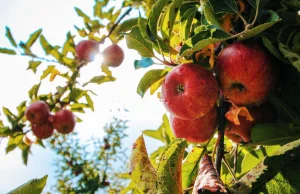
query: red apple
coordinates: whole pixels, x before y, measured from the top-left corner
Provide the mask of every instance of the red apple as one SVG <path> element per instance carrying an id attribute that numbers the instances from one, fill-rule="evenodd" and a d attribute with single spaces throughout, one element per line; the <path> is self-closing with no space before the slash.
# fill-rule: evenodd
<path id="1" fill-rule="evenodd" d="M 52 124 L 49 120 L 48 122 L 41 124 L 36 124 L 32 125 L 32 131 L 35 136 L 40 139 L 46 139 L 50 137 L 53 133 L 54 129 Z"/>
<path id="2" fill-rule="evenodd" d="M 112 67 L 117 67 L 121 65 L 124 59 L 124 52 L 122 48 L 116 44 L 113 44 L 104 49 L 102 53 L 103 57 L 103 64 Z"/>
<path id="3" fill-rule="evenodd" d="M 34 102 L 28 106 L 25 112 L 25 115 L 28 121 L 32 123 L 30 124 L 42 124 L 46 122 L 50 114 L 50 111 L 48 105 L 43 101 L 38 101 Z"/>
<path id="4" fill-rule="evenodd" d="M 218 123 L 217 114 L 217 108 L 213 107 L 207 114 L 199 118 L 191 120 L 184 120 L 177 118 L 172 115 L 170 117 L 171 126 L 175 136 L 178 138 L 184 138 L 189 142 L 197 143 L 201 143 L 205 142 L 210 139 L 210 138 L 213 134 L 216 128 Z"/>
<path id="5" fill-rule="evenodd" d="M 59 111 L 53 116 L 52 121 L 52 123 L 54 127 L 59 133 L 66 134 L 71 133 L 74 129 L 76 123 L 74 115 L 71 111 L 64 109 Z"/>
<path id="6" fill-rule="evenodd" d="M 255 44 L 245 43 L 241 42 L 237 42 L 229 45 L 221 51 L 219 55 L 217 60 L 217 64 L 216 68 L 219 79 L 220 86 L 221 90 L 226 97 L 235 104 L 238 105 L 253 106 L 262 104 L 267 98 L 271 90 L 276 86 L 277 78 L 276 68 L 271 59 L 269 55 L 259 45 Z"/>
<path id="7" fill-rule="evenodd" d="M 273 108 L 270 103 L 263 103 L 261 106 L 257 107 L 248 108 L 249 112 L 253 118 L 255 120 L 251 121 L 247 120 L 245 116 L 238 116 L 240 123 L 240 125 L 236 125 L 230 121 L 226 127 L 225 131 L 225 135 L 235 143 L 246 142 L 246 143 L 251 141 L 251 131 L 255 124 L 259 123 L 263 123 L 274 122 L 277 120 L 277 116 L 274 109 Z"/>
<path id="8" fill-rule="evenodd" d="M 91 40 L 82 40 L 76 45 L 75 50 L 76 56 L 79 60 L 83 60 L 87 62 L 92 62 L 94 60 L 95 56 L 95 55 L 99 53 L 99 43 L 95 41 Z"/>
<path id="9" fill-rule="evenodd" d="M 162 84 L 161 97 L 164 105 L 169 112 L 176 117 L 180 119 L 188 120 L 198 118 L 203 116 L 210 111 L 215 104 L 218 97 L 218 85 L 215 76 L 210 72 L 206 70 L 201 66 L 196 64 L 188 63 L 186 64 L 182 64 L 177 66 L 170 71 L 165 78 Z"/>

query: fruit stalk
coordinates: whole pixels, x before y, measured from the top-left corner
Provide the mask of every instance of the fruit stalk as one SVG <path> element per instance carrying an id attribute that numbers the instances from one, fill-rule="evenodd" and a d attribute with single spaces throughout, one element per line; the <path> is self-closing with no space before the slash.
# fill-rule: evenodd
<path id="1" fill-rule="evenodd" d="M 221 97 L 220 100 L 219 106 L 218 119 L 219 123 L 218 128 L 217 152 L 216 155 L 215 166 L 218 174 L 220 175 L 221 166 L 222 160 L 224 156 L 224 137 L 226 121 L 225 114 L 228 110 L 229 104 L 228 106 L 228 102 L 224 101 L 223 97 Z"/>

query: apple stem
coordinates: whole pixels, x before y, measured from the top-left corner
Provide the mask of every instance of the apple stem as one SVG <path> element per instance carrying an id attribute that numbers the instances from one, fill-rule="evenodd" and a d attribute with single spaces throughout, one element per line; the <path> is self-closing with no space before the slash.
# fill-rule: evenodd
<path id="1" fill-rule="evenodd" d="M 215 164 L 217 172 L 220 175 L 221 166 L 222 160 L 224 157 L 224 137 L 226 120 L 225 115 L 228 109 L 228 102 L 224 101 L 224 98 L 222 97 L 218 98 L 220 99 L 218 115 L 218 119 L 219 123 L 218 128 L 218 138 L 217 142 L 218 142 L 217 146 L 217 150 Z"/>

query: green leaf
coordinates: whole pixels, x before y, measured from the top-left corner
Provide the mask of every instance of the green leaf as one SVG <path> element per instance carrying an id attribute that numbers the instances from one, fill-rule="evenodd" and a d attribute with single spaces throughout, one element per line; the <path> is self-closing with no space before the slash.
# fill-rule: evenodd
<path id="1" fill-rule="evenodd" d="M 38 84 L 36 84 L 32 86 L 32 87 L 28 92 L 30 99 L 35 100 L 33 99 L 37 99 L 37 95 L 41 84 L 41 82 Z"/>
<path id="2" fill-rule="evenodd" d="M 80 9 L 76 7 L 74 8 L 78 16 L 82 17 L 83 18 L 85 23 L 88 23 L 90 21 L 90 17 L 87 15 Z"/>
<path id="3" fill-rule="evenodd" d="M 225 0 L 221 1 L 217 0 L 208 0 L 208 1 L 214 12 L 215 13 L 238 13 L 238 7 L 235 0 Z"/>
<path id="4" fill-rule="evenodd" d="M 0 47 L 0 53 L 8 54 L 12 55 L 16 55 L 16 52 L 15 51 L 11 49 L 3 48 Z"/>
<path id="5" fill-rule="evenodd" d="M 262 161 L 266 156 L 270 156 L 280 148 L 280 146 L 270 146 L 262 147 L 262 145 L 259 149 L 255 149 L 247 153 L 243 159 L 241 164 L 242 170 L 241 174 L 242 174 L 246 173 L 255 167 L 258 163 L 262 162 Z"/>
<path id="6" fill-rule="evenodd" d="M 298 169 L 300 168 L 299 164 L 300 156 L 300 148 L 299 150 L 300 143 L 300 139 L 290 143 L 283 146 L 271 156 L 265 158 L 263 162 L 260 163 L 248 173 L 241 178 L 238 183 L 233 186 L 235 193 L 248 193 L 252 191 L 254 193 L 260 193 L 260 191 L 264 191 L 264 193 L 279 193 L 289 191 L 291 191 L 287 193 L 299 193 L 300 187 L 298 176 Z M 286 175 L 283 180 L 282 175 Z"/>
<path id="7" fill-rule="evenodd" d="M 174 24 L 176 20 L 178 12 L 179 11 L 182 4 L 183 0 L 173 0 L 169 6 L 166 12 L 166 14 L 164 14 L 164 18 L 162 19 L 163 21 L 161 25 L 161 31 L 164 41 L 167 42 L 167 40 L 169 45 L 170 43 L 170 41 Z"/>
<path id="8" fill-rule="evenodd" d="M 281 20 L 278 15 L 274 12 L 273 11 L 269 11 L 270 13 L 270 17 L 267 22 L 260 25 L 256 26 L 253 28 L 249 30 L 247 30 L 239 36 L 238 35 L 238 40 L 243 40 L 248 39 L 255 36 L 260 34 L 267 29 L 271 27 L 275 24 Z"/>
<path id="9" fill-rule="evenodd" d="M 10 28 L 6 26 L 6 31 L 5 35 L 8 39 L 13 47 L 17 48 L 17 45 L 11 33 Z"/>
<path id="10" fill-rule="evenodd" d="M 47 56 L 48 55 L 49 55 L 53 49 L 53 47 L 51 46 L 43 35 L 40 35 L 39 40 L 40 38 L 40 43 L 43 49 Z"/>
<path id="11" fill-rule="evenodd" d="M 2 107 L 3 111 L 3 112 L 7 118 L 11 123 L 15 123 L 16 117 L 17 119 L 16 115 L 13 114 L 8 108 L 4 107 Z"/>
<path id="12" fill-rule="evenodd" d="M 50 74 L 51 74 L 51 73 L 55 68 L 55 66 L 53 65 L 49 65 L 45 71 L 44 69 L 42 76 L 41 74 L 40 80 L 44 79 L 45 78 Z"/>
<path id="13" fill-rule="evenodd" d="M 157 193 L 183 194 L 182 185 L 182 176 L 181 172 L 182 168 L 182 162 L 185 150 L 188 144 L 187 144 L 186 140 L 177 138 L 178 139 L 175 139 L 167 146 L 165 150 L 161 156 L 159 164 L 157 170 Z"/>
<path id="14" fill-rule="evenodd" d="M 157 130 L 144 130 L 143 133 L 144 134 L 155 139 L 162 141 L 164 143 L 169 144 L 175 137 L 172 131 L 169 120 L 166 114 L 164 114 L 162 119 L 163 121 L 163 122 Z"/>
<path id="15" fill-rule="evenodd" d="M 78 88 L 72 88 L 72 90 L 70 92 L 69 96 L 69 100 L 74 102 L 78 102 L 81 97 L 82 97 L 85 93 L 86 92 Z"/>
<path id="16" fill-rule="evenodd" d="M 221 29 L 221 25 L 213 11 L 211 7 L 212 6 L 210 6 L 207 4 L 206 4 L 203 9 L 203 13 L 207 22 L 211 25 L 217 26 L 216 27 Z"/>
<path id="17" fill-rule="evenodd" d="M 88 107 L 93 111 L 94 111 L 94 104 L 90 96 L 90 94 L 89 96 L 86 92 L 85 96 L 87 103 Z"/>
<path id="18" fill-rule="evenodd" d="M 28 157 L 30 152 L 30 147 L 28 146 L 23 150 L 22 151 L 22 159 L 24 164 L 27 165 L 28 161 Z"/>
<path id="19" fill-rule="evenodd" d="M 134 61 L 134 65 L 135 69 L 145 68 L 149 67 L 154 64 L 154 60 L 153 62 L 152 58 L 147 58 L 143 57 L 142 60 L 136 60 Z"/>
<path id="20" fill-rule="evenodd" d="M 72 36 L 70 32 L 68 32 L 66 36 L 66 40 L 63 46 L 62 53 L 63 56 L 66 56 L 69 52 L 73 54 L 75 57 L 75 44 Z"/>
<path id="21" fill-rule="evenodd" d="M 142 35 L 138 27 L 136 26 L 134 26 L 131 31 L 130 33 L 126 34 L 125 35 L 126 42 L 129 49 L 133 49 L 137 51 L 142 57 L 150 57 L 148 58 L 154 57 L 154 54 L 152 44 L 145 40 Z"/>
<path id="22" fill-rule="evenodd" d="M 288 47 L 283 44 L 279 42 L 279 49 L 284 56 L 284 57 L 288 59 L 293 66 L 300 72 L 300 55 L 291 51 Z"/>
<path id="23" fill-rule="evenodd" d="M 151 11 L 148 17 L 147 28 L 148 29 L 149 29 L 148 33 L 150 37 L 152 37 L 155 42 L 157 36 L 157 32 L 158 22 L 160 17 L 163 12 L 164 7 L 169 3 L 169 0 L 158 0 L 152 7 Z"/>
<path id="24" fill-rule="evenodd" d="M 83 88 L 84 87 L 89 84 L 92 83 L 99 84 L 97 85 L 107 82 L 115 81 L 117 79 L 115 78 L 110 76 L 106 76 L 102 75 L 100 76 L 95 76 L 89 81 L 83 84 Z"/>
<path id="25" fill-rule="evenodd" d="M 10 194 L 38 194 L 42 193 L 44 187 L 45 187 L 47 180 L 48 176 L 46 175 L 40 179 L 33 179 L 20 186 L 13 190 L 7 193 Z"/>
<path id="26" fill-rule="evenodd" d="M 192 31 L 192 23 L 194 18 L 197 11 L 197 9 L 196 7 L 192 7 L 192 8 L 186 10 L 183 15 L 180 19 L 180 33 L 181 41 L 183 42 L 189 38 Z"/>
<path id="27" fill-rule="evenodd" d="M 283 58 L 283 55 L 279 52 L 278 48 L 275 47 L 270 40 L 270 38 L 269 40 L 266 36 L 262 36 L 262 40 L 265 47 L 278 59 L 285 63 L 287 63 L 287 60 Z"/>
<path id="28" fill-rule="evenodd" d="M 200 25 L 199 29 L 200 30 L 194 29 L 198 31 L 195 35 L 188 39 L 182 47 L 180 51 L 180 55 L 183 56 L 188 56 L 192 55 L 192 53 L 200 50 L 211 44 L 212 44 L 226 40 L 230 39 L 231 37 L 229 34 L 224 31 L 220 29 L 215 29 L 217 28 L 210 29 L 214 26 L 206 26 L 207 29 L 206 30 L 202 30 L 203 27 L 201 26 Z M 200 29 L 201 27 L 201 31 Z"/>
<path id="29" fill-rule="evenodd" d="M 157 172 L 150 162 L 146 148 L 143 136 L 142 135 L 137 138 L 132 147 L 132 150 L 129 162 L 130 174 L 132 182 L 135 184 L 135 188 L 141 193 L 155 193 L 156 189 Z"/>
<path id="30" fill-rule="evenodd" d="M 6 148 L 6 154 L 12 151 L 21 143 L 22 143 L 23 139 L 23 136 L 25 135 L 21 134 L 17 134 L 15 135 L 10 137 Z"/>
<path id="31" fill-rule="evenodd" d="M 137 89 L 137 93 L 142 97 L 144 96 L 146 92 L 151 86 L 152 85 L 157 81 L 164 77 L 165 77 L 168 72 L 167 70 L 161 69 L 154 69 L 149 71 L 143 76 L 138 85 Z"/>
<path id="32" fill-rule="evenodd" d="M 2 126 L 0 128 L 0 137 L 6 137 L 12 134 L 13 133 L 11 129 L 10 131 L 10 128 Z"/>
<path id="33" fill-rule="evenodd" d="M 273 94 L 272 93 L 269 97 L 269 100 L 276 112 L 280 119 L 281 119 L 287 122 L 296 122 L 300 120 L 299 116 L 296 111 L 295 111 L 286 103 L 277 96 Z"/>
<path id="34" fill-rule="evenodd" d="M 33 45 L 38 38 L 42 32 L 42 29 L 40 29 L 32 33 L 26 43 L 26 46 L 29 48 Z"/>
<path id="35" fill-rule="evenodd" d="M 85 28 L 83 28 L 81 29 L 74 25 L 75 29 L 76 29 L 78 34 L 82 37 L 83 37 L 83 38 L 87 36 L 87 32 L 86 32 Z"/>
<path id="36" fill-rule="evenodd" d="M 259 123 L 252 128 L 251 132 L 251 136 L 252 144 L 257 145 L 282 145 L 296 140 L 300 138 L 300 128 L 298 125 L 282 123 Z"/>
<path id="37" fill-rule="evenodd" d="M 151 153 L 150 158 L 150 160 L 152 164 L 154 167 L 155 168 L 157 168 L 159 163 L 159 159 L 161 156 L 161 155 L 164 151 L 166 147 L 167 146 L 160 146 L 158 149 Z"/>
<path id="38" fill-rule="evenodd" d="M 259 7 L 260 1 L 261 0 L 248 0 L 249 4 L 256 9 Z"/>
<path id="39" fill-rule="evenodd" d="M 27 69 L 27 70 L 31 69 L 35 74 L 37 70 L 37 67 L 43 62 L 39 61 L 34 61 L 32 60 L 28 62 L 29 64 L 28 68 Z"/>
<path id="40" fill-rule="evenodd" d="M 198 165 L 201 158 L 204 153 L 204 149 L 199 147 L 193 147 L 193 148 L 189 153 L 185 159 L 184 159 L 182 167 L 182 185 L 183 189 L 185 189 L 189 187 L 196 177 L 198 172 Z"/>

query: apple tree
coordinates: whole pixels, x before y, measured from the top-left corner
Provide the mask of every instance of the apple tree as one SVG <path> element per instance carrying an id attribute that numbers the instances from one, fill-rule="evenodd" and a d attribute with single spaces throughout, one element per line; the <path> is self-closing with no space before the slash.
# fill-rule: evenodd
<path id="1" fill-rule="evenodd" d="M 85 40 L 75 41 L 75 35 L 67 32 L 67 39 L 63 46 L 55 46 L 50 44 L 39 30 L 31 34 L 27 42 L 16 43 L 8 26 L 6 36 L 12 44 L 12 48 L 1 48 L 0 52 L 13 55 L 19 54 L 31 57 L 28 68 L 35 72 L 41 68 L 43 64 L 50 61 L 58 64 L 45 67 L 40 82 L 29 91 L 29 101 L 22 102 L 17 108 L 17 113 L 3 108 L 9 124 L 1 123 L 0 133 L 2 137 L 9 138 L 7 153 L 18 147 L 23 150 L 24 162 L 28 156 L 31 144 L 26 144 L 22 140 L 28 131 L 34 131 L 34 125 L 25 114 L 26 107 L 35 102 L 42 101 L 48 104 L 50 124 L 59 132 L 52 119 L 52 115 L 64 110 L 83 112 L 87 108 L 93 109 L 92 92 L 83 87 L 92 83 L 101 84 L 108 81 L 115 81 L 110 68 L 119 66 L 125 54 L 117 45 L 118 41 L 125 39 L 128 48 L 136 50 L 140 57 L 132 64 L 136 69 L 150 68 L 137 85 L 137 95 L 143 97 L 149 94 L 161 101 L 167 112 L 162 118 L 162 123 L 157 129 L 144 131 L 133 144 L 126 176 L 131 182 L 119 193 L 199 193 L 203 192 L 236 193 L 300 193 L 299 167 L 300 123 L 299 119 L 300 109 L 299 93 L 300 67 L 300 18 L 299 13 L 300 3 L 296 0 L 174 0 L 166 0 L 144 1 L 122 1 L 122 6 L 119 10 L 107 9 L 109 1 L 95 1 L 93 19 L 78 8 L 74 9 L 83 20 L 84 27 L 75 27 L 79 36 Z M 97 45 L 101 45 L 108 38 L 113 44 L 104 55 L 104 61 L 101 67 L 104 75 L 96 75 L 88 82 L 80 84 L 77 80 L 81 69 L 90 62 L 98 51 Z M 66 86 L 58 86 L 56 91 L 45 94 L 38 93 L 43 81 L 48 75 L 53 83 L 58 76 L 66 80 Z M 165 144 L 152 153 L 148 154 L 144 140 L 144 135 L 153 138 Z M 47 57 L 37 56 L 30 48 L 38 39 Z M 138 18 L 129 14 L 132 10 L 139 10 Z M 36 142 L 43 144 L 43 138 L 37 138 Z M 107 33 L 103 34 L 101 29 L 106 29 Z M 61 65 L 68 70 L 60 70 Z M 59 133 L 55 133 L 55 139 L 59 137 Z"/>

